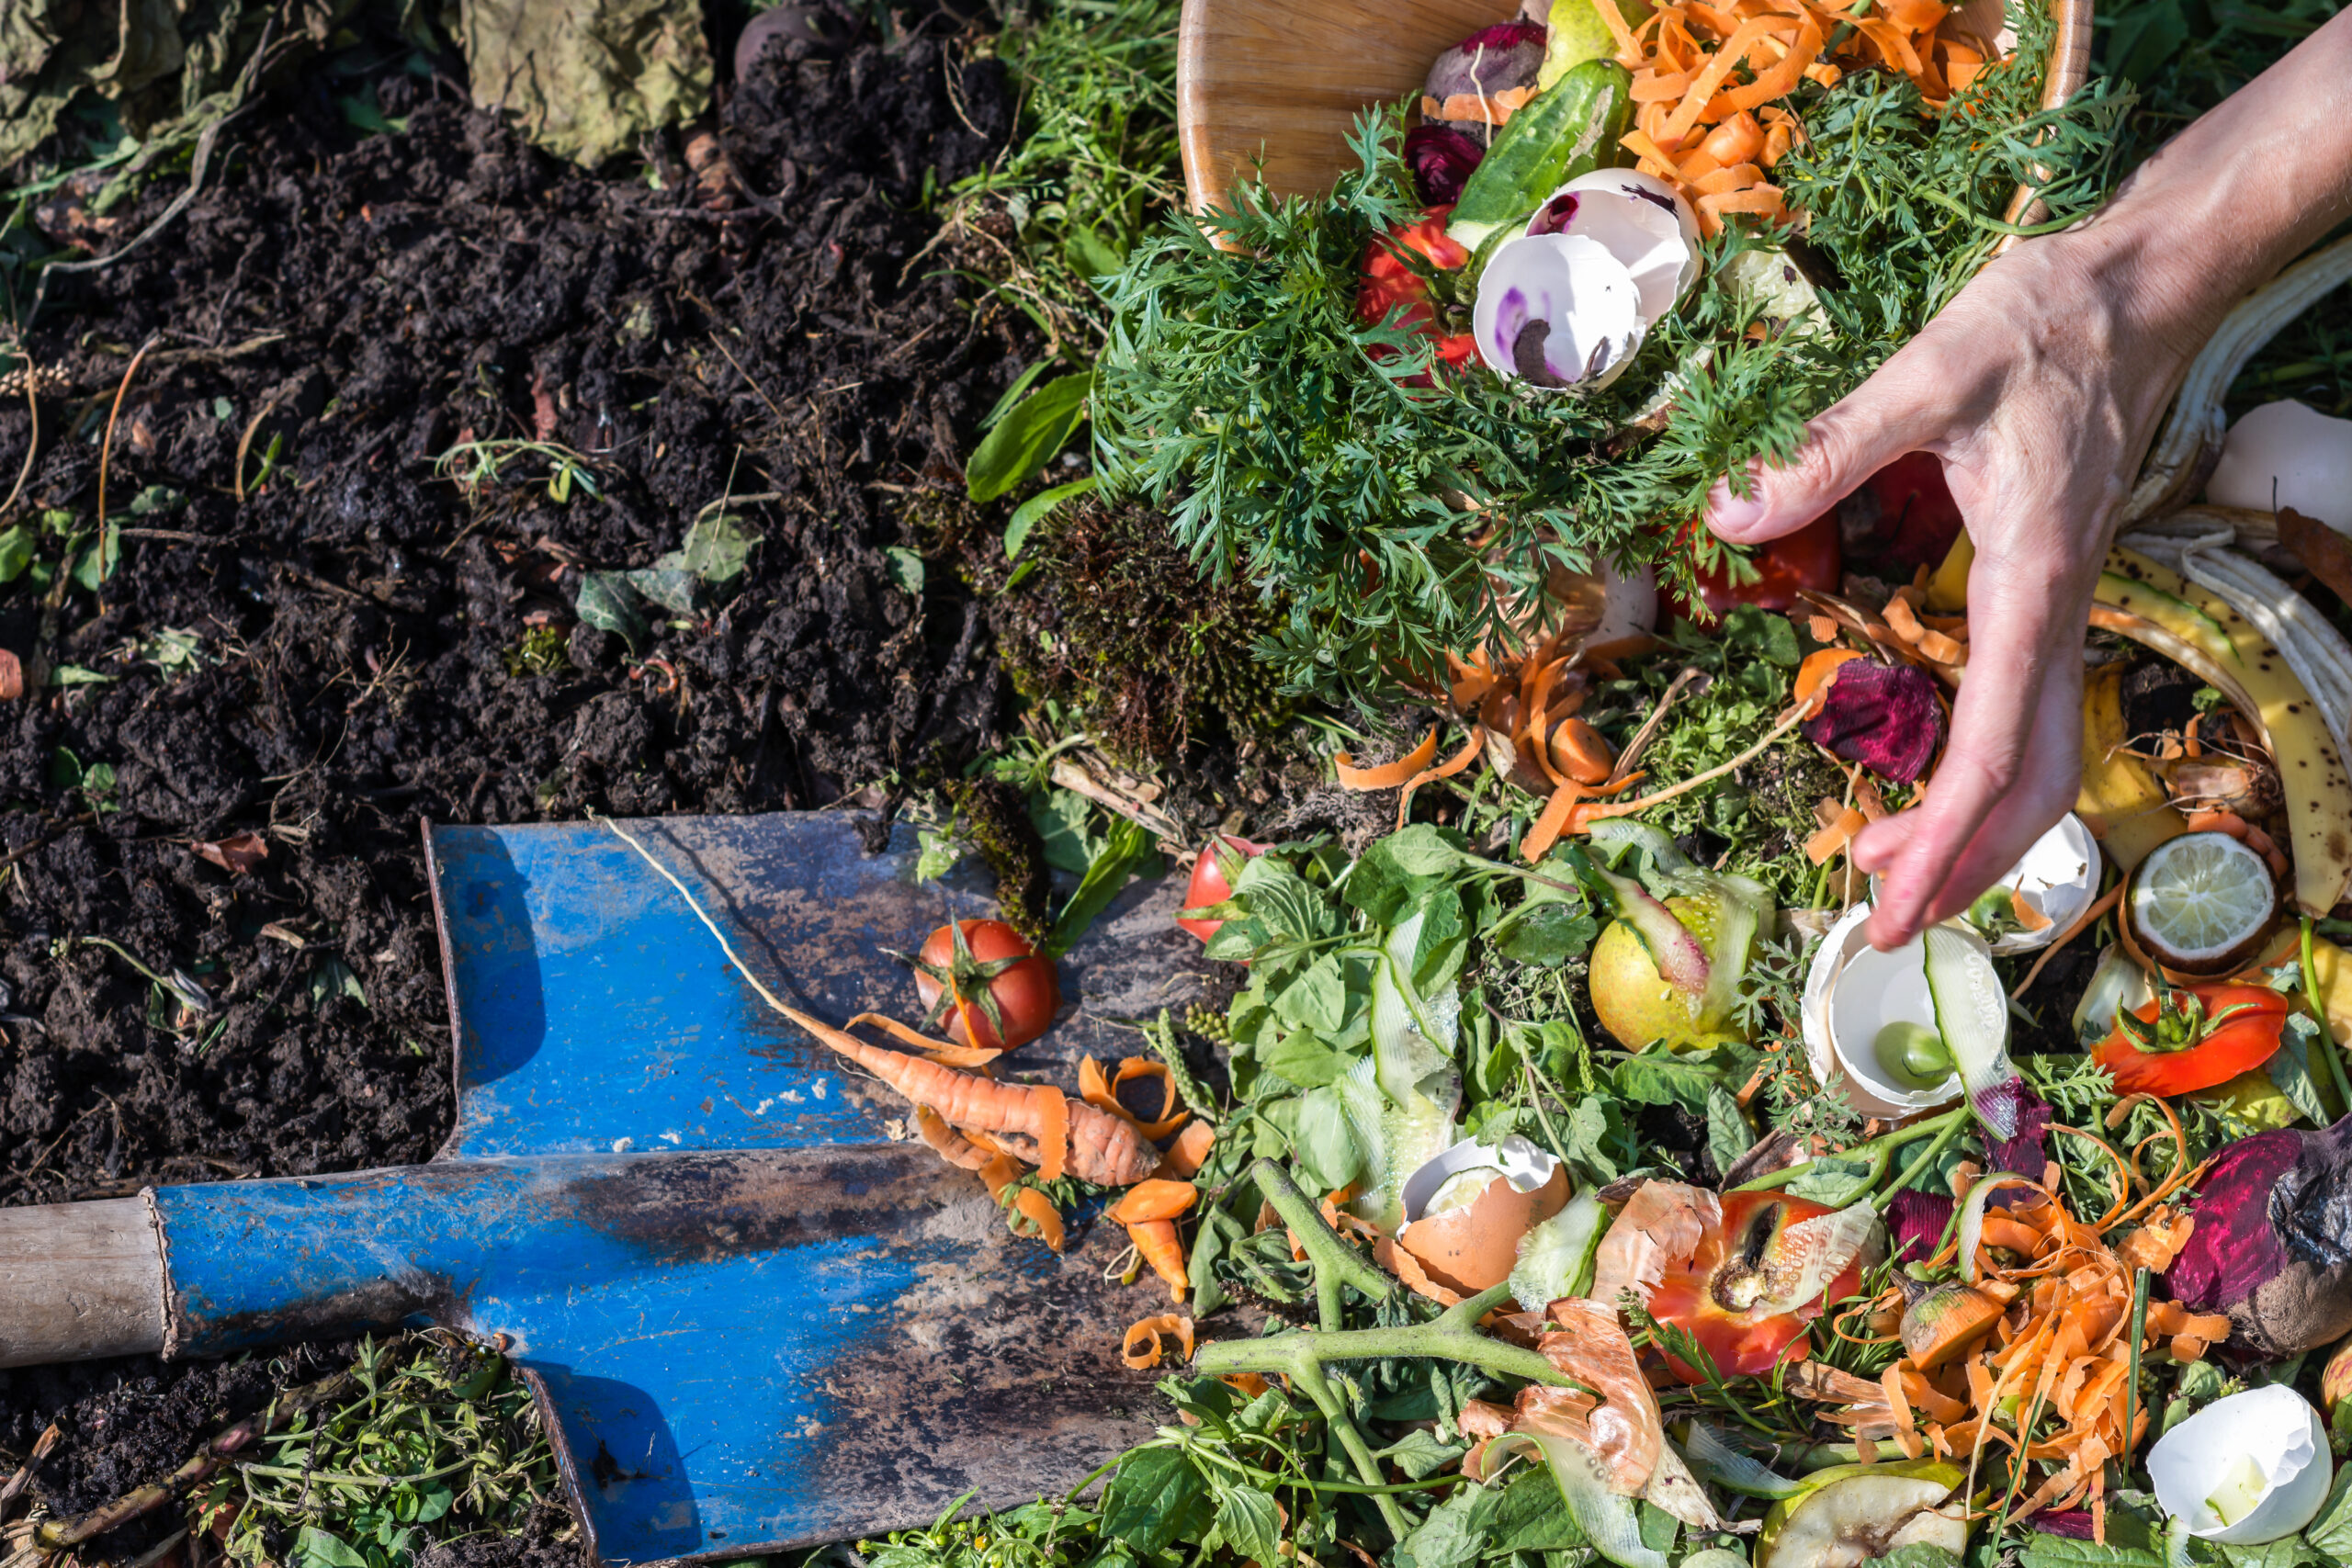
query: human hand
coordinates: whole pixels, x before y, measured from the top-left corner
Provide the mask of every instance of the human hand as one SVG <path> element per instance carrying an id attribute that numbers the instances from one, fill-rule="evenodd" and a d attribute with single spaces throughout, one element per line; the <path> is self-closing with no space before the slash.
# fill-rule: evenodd
<path id="1" fill-rule="evenodd" d="M 1753 471 L 1754 495 L 1737 499 L 1719 484 L 1707 520 L 1718 536 L 1744 546 L 1781 536 L 1821 515 L 1891 460 L 1916 449 L 1939 457 L 1976 550 L 1969 580 L 1970 651 L 1948 747 L 1922 805 L 1871 825 L 1854 842 L 1855 865 L 1883 875 L 1867 936 L 1883 950 L 1907 942 L 1923 926 L 1961 912 L 2073 805 L 2078 792 L 2083 643 L 2089 604 L 2115 517 L 2182 367 L 2211 323 L 2175 303 L 2144 265 L 2144 248 L 2127 229 L 2094 227 L 2021 246 L 1993 263 L 1860 388 L 1814 421 L 1793 466 Z"/>

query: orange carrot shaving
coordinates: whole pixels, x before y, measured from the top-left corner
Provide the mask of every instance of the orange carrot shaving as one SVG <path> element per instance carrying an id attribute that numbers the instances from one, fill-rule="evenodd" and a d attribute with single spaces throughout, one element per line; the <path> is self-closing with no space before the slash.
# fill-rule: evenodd
<path id="1" fill-rule="evenodd" d="M 1160 1279 L 1169 1285 L 1172 1301 L 1183 1302 L 1189 1284 L 1184 1249 L 1173 1219 L 1156 1219 L 1128 1224 L 1126 1228 L 1140 1255 Z"/>
<path id="2" fill-rule="evenodd" d="M 1475 726 L 1463 748 L 1444 762 L 1419 772 L 1404 784 L 1398 805 L 1396 825 L 1399 831 L 1406 825 L 1412 798 L 1420 786 L 1430 782 L 1453 777 L 1466 769 L 1484 751 L 1485 737 Z"/>
<path id="3" fill-rule="evenodd" d="M 1196 1121 L 1187 1125 L 1172 1142 L 1155 1176 L 1163 1179 L 1189 1179 L 1195 1175 L 1204 1163 L 1214 1145 L 1215 1131 L 1207 1122 Z"/>
<path id="4" fill-rule="evenodd" d="M 1189 1361 L 1194 1348 L 1193 1325 L 1190 1318 L 1172 1313 L 1143 1318 L 1128 1327 L 1123 1340 L 1121 1357 L 1124 1365 L 1132 1370 L 1152 1370 L 1160 1364 L 1163 1352 L 1160 1341 L 1163 1336 L 1176 1338 L 1182 1357 Z"/>
<path id="5" fill-rule="evenodd" d="M 1063 1174 L 1069 1150 L 1069 1122 L 1068 1102 L 1062 1091 L 1053 1086 L 1039 1086 L 1036 1090 L 1039 1113 L 1038 1139 L 1040 1153 L 1038 1174 L 1041 1179 L 1049 1181 L 1059 1179 Z"/>
<path id="6" fill-rule="evenodd" d="M 1379 790 L 1401 785 L 1427 766 L 1435 756 L 1439 730 L 1433 728 L 1422 742 L 1403 757 L 1388 763 L 1366 768 L 1355 766 L 1351 756 L 1345 752 L 1336 753 L 1333 758 L 1339 783 L 1345 788 L 1361 791 Z"/>
<path id="7" fill-rule="evenodd" d="M 1113 1220 L 1128 1224 L 1176 1218 L 1192 1207 L 1197 1194 L 1191 1182 L 1152 1178 L 1132 1188 L 1107 1212 Z"/>
<path id="8" fill-rule="evenodd" d="M 853 1017 L 844 1027 L 853 1031 L 861 1027 L 874 1027 L 911 1048 L 925 1060 L 938 1065 L 958 1068 L 982 1067 L 1004 1054 L 1001 1049 L 961 1046 L 931 1038 L 895 1020 L 877 1013 L 865 1012 Z"/>
<path id="9" fill-rule="evenodd" d="M 1583 786 L 1571 780 L 1559 785 L 1521 844 L 1521 855 L 1531 863 L 1540 862 L 1560 837 L 1578 802 L 1587 792 Z"/>
<path id="10" fill-rule="evenodd" d="M 1020 1164 L 1009 1155 L 999 1153 L 992 1156 L 979 1169 L 978 1173 L 992 1200 L 1000 1198 L 1004 1189 L 1020 1175 Z"/>
<path id="11" fill-rule="evenodd" d="M 1833 821 L 1823 827 L 1806 840 L 1804 850 L 1811 863 L 1818 866 L 1845 849 L 1869 821 L 1862 813 L 1852 807 L 1842 807 Z"/>
<path id="12" fill-rule="evenodd" d="M 1064 1242 L 1064 1224 L 1059 1212 L 1044 1193 L 1034 1188 L 1024 1188 L 1014 1193 L 1014 1210 L 1035 1227 L 1034 1233 L 1056 1254 L 1061 1253 Z"/>

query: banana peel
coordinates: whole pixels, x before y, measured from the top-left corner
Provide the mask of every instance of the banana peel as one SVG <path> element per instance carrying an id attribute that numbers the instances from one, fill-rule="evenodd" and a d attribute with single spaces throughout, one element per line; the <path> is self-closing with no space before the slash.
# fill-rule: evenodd
<path id="1" fill-rule="evenodd" d="M 2308 916 L 2326 916 L 2352 885 L 2352 779 L 2312 698 L 2273 644 L 2233 608 L 2170 570 L 2131 550 L 2111 548 L 2094 595 L 2091 625 L 2128 637 L 2180 664 L 2220 691 L 2264 731 L 2285 788 L 2296 904 Z"/>
<path id="2" fill-rule="evenodd" d="M 2118 662 L 2086 672 L 2083 711 L 2082 782 L 2075 810 L 2079 816 L 2100 824 L 2102 852 L 2124 872 L 2130 870 L 2157 846 L 2187 830 L 2185 816 L 2174 807 L 2161 780 L 2139 759 L 2120 750 L 2127 739 L 2119 694 L 2125 667 Z"/>

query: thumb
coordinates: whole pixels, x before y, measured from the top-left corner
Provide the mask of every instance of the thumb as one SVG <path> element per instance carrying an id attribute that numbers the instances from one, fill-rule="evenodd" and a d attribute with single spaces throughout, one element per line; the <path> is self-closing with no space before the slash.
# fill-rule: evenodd
<path id="1" fill-rule="evenodd" d="M 1944 434 L 1944 420 L 1883 370 L 1811 422 L 1793 461 L 1783 468 L 1757 458 L 1747 468 L 1747 496 L 1734 495 L 1728 479 L 1719 479 L 1710 493 L 1705 513 L 1707 525 L 1719 537 L 1735 544 L 1760 543 L 1795 532 L 1828 511 L 1895 457 L 1926 446 Z"/>

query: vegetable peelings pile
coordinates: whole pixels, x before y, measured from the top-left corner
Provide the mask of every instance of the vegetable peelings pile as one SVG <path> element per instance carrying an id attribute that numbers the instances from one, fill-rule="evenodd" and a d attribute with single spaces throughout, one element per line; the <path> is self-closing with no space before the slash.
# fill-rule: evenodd
<path id="1" fill-rule="evenodd" d="M 1043 946 L 990 921 L 943 928 L 912 962 L 929 1034 L 884 1018 L 797 1021 L 911 1104 L 910 1134 L 980 1179 L 1014 1229 L 1057 1251 L 1092 1226 L 1119 1226 L 1139 1311 L 1117 1354 L 1160 1383 L 1179 1419 L 1057 1500 L 864 1544 L 882 1566 L 1362 1562 L 1380 1568 L 1761 1568 L 2352 1563 L 2352 643 L 2278 571 L 2343 592 L 2314 519 L 2164 502 L 2138 510 L 2101 575 L 2085 660 L 2083 784 L 2075 807 L 1966 913 L 1886 953 L 1861 941 L 1871 889 L 1849 855 L 1861 827 L 1928 794 L 1969 660 L 1968 538 L 1931 458 L 1894 464 L 1834 514 L 1758 562 L 1722 560 L 1689 523 L 1713 478 L 1773 453 L 1946 299 L 2005 236 L 2079 216 L 2105 193 L 2126 97 L 2100 85 L 2040 109 L 2049 22 L 2023 8 L 1991 39 L 1932 4 L 1558 0 L 1447 51 L 1415 101 L 1358 122 L 1355 167 L 1327 199 L 1241 190 L 1230 208 L 1173 220 L 1107 284 L 1113 328 L 1091 389 L 1102 482 L 1163 502 L 1200 559 L 1250 574 L 1289 608 L 1272 649 L 1296 680 L 1384 689 L 1418 716 L 1384 760 L 1330 759 L 1384 829 L 1261 841 L 1227 829 L 1195 850 L 1181 927 L 1227 975 L 1229 1003 L 1136 1021 L 1147 1050 L 1056 1085 L 1012 1076 L 1059 999 L 1052 963 L 1127 874 L 1091 874 Z M 2175 425 L 2205 432 L 2211 412 L 2184 396 Z"/>

